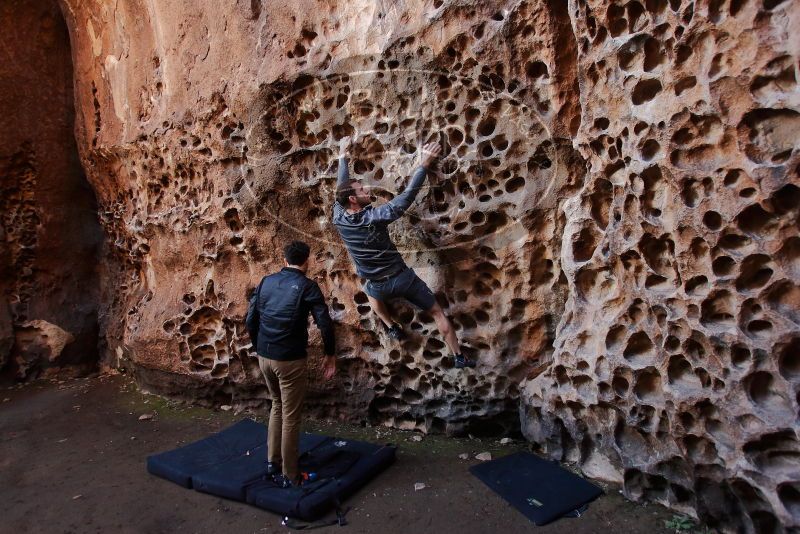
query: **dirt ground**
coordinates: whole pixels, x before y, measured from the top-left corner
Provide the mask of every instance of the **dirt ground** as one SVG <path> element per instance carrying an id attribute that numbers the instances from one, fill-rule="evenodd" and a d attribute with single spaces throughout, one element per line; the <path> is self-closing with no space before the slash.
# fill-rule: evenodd
<path id="1" fill-rule="evenodd" d="M 22 386 L 6 384 L 0 387 L 0 497 L 4 503 L 0 531 L 4 533 L 164 532 L 235 533 L 286 532 L 278 516 L 245 504 L 229 501 L 186 489 L 148 474 L 145 467 L 146 456 L 204 437 L 248 415 L 183 406 L 140 393 L 128 377 L 103 375 L 89 378 L 64 381 L 40 381 Z M 459 439 L 430 435 L 419 442 L 412 440 L 413 433 L 385 429 L 309 422 L 306 430 L 382 443 L 399 444 L 398 462 L 347 501 L 351 507 L 348 527 L 328 527 L 315 532 L 372 533 L 509 533 L 535 531 L 542 534 L 622 532 L 629 534 L 670 532 L 663 523 L 674 515 L 660 506 L 635 504 L 625 500 L 614 487 L 604 487 L 606 494 L 592 504 L 583 516 L 536 527 L 467 471 L 477 453 L 490 450 L 494 457 L 527 448 L 524 442 L 500 445 L 498 440 Z M 417 481 L 428 485 L 424 490 L 414 491 Z M 142 414 L 153 414 L 152 419 L 139 421 Z M 248 414 L 263 421 L 265 413 Z M 470 453 L 469 460 L 458 459 L 461 453 Z"/>

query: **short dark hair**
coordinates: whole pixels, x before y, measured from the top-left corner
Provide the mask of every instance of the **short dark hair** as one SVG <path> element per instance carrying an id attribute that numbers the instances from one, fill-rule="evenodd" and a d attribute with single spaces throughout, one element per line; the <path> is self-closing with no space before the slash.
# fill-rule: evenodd
<path id="1" fill-rule="evenodd" d="M 288 264 L 293 265 L 301 265 L 306 262 L 310 254 L 310 247 L 305 242 L 299 241 L 293 241 L 284 247 L 284 257 Z"/>
<path id="2" fill-rule="evenodd" d="M 350 202 L 349 201 L 349 197 L 356 194 L 353 185 L 359 182 L 357 181 L 359 180 L 351 179 L 346 182 L 338 187 L 336 191 L 336 200 L 344 207 L 348 207 Z"/>

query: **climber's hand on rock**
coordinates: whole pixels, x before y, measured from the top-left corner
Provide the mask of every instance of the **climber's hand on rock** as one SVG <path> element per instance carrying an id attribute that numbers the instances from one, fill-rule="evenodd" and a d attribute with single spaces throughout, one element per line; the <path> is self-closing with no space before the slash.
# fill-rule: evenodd
<path id="1" fill-rule="evenodd" d="M 323 366 L 325 379 L 329 380 L 333 378 L 336 372 L 336 356 L 325 356 Z"/>
<path id="2" fill-rule="evenodd" d="M 441 146 L 437 143 L 428 143 L 423 147 L 422 154 L 422 159 L 421 166 L 427 169 L 433 164 L 441 153 Z"/>
<path id="3" fill-rule="evenodd" d="M 339 156 L 344 157 L 348 155 L 351 148 L 354 142 L 354 136 L 344 136 L 339 142 Z"/>

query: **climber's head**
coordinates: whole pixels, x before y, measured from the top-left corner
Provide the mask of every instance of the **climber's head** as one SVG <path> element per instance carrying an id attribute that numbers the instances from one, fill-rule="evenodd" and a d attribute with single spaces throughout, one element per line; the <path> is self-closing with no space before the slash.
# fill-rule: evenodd
<path id="1" fill-rule="evenodd" d="M 361 182 L 357 180 L 349 180 L 337 188 L 336 195 L 337 201 L 346 209 L 357 211 L 364 208 L 370 204 L 372 200 L 368 187 L 363 186 Z"/>

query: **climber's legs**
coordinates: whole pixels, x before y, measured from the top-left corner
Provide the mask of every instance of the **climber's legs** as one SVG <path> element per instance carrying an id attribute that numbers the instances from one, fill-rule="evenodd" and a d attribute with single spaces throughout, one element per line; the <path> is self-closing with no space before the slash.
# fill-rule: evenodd
<path id="1" fill-rule="evenodd" d="M 367 294 L 369 303 L 372 309 L 378 316 L 387 328 L 392 325 L 392 320 L 387 307 L 384 302 L 380 301 Z"/>
<path id="2" fill-rule="evenodd" d="M 413 269 L 406 268 L 394 276 L 379 280 L 370 280 L 365 283 L 364 290 L 369 300 L 370 305 L 388 329 L 395 328 L 390 334 L 392 338 L 399 339 L 403 336 L 400 335 L 401 328 L 394 325 L 390 314 L 385 304 L 387 300 L 394 298 L 404 298 L 422 310 L 427 310 L 436 303 L 433 293 L 428 287 L 416 274 Z"/>
<path id="3" fill-rule="evenodd" d="M 459 344 L 453 325 L 446 316 L 441 306 L 436 300 L 434 293 L 428 286 L 410 267 L 397 277 L 396 283 L 392 284 L 392 296 L 404 298 L 418 308 L 432 315 L 441 334 L 451 353 L 457 360 L 461 355 Z"/>
<path id="4" fill-rule="evenodd" d="M 477 363 L 461 354 L 459 343 L 454 327 L 437 301 L 434 294 L 424 281 L 417 276 L 413 269 L 407 268 L 395 276 L 382 280 L 376 281 L 372 280 L 367 282 L 364 287 L 365 292 L 373 309 L 387 328 L 387 333 L 392 339 L 401 340 L 405 336 L 401 326 L 394 324 L 384 302 L 391 298 L 403 298 L 418 308 L 427 312 L 432 316 L 454 359 L 455 368 L 474 367 Z"/>
<path id="5" fill-rule="evenodd" d="M 456 335 L 455 329 L 450 321 L 445 314 L 440 304 L 437 301 L 427 312 L 432 315 L 438 329 L 449 349 L 452 355 L 460 355 L 460 348 L 458 339 Z"/>

